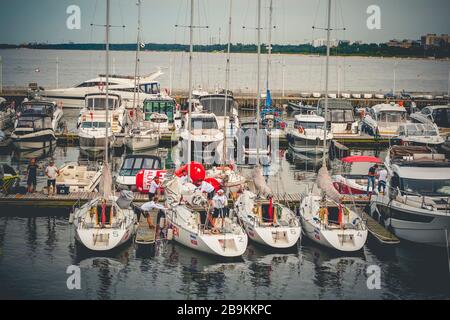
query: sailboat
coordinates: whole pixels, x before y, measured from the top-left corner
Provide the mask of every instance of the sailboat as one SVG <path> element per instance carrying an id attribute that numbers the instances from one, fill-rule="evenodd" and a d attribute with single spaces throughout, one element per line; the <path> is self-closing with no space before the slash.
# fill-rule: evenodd
<path id="1" fill-rule="evenodd" d="M 321 195 L 315 195 L 311 193 L 304 198 L 300 205 L 300 215 L 303 233 L 310 239 L 319 244 L 329 248 L 344 252 L 357 251 L 363 247 L 367 239 L 368 231 L 362 219 L 354 212 L 340 203 L 340 195 L 334 187 L 326 165 L 326 160 L 325 151 L 327 147 L 326 132 L 324 130 L 322 167 L 319 170 L 316 183 L 321 192 Z M 326 59 L 325 100 L 325 114 L 327 114 L 328 108 L 328 87 L 329 65 L 330 46 L 329 42 L 330 36 L 330 28 L 331 0 L 328 0 L 327 54 Z M 326 124 L 328 119 L 324 119 Z"/>
<path id="2" fill-rule="evenodd" d="M 140 151 L 155 148 L 159 145 L 160 135 L 155 126 L 149 121 L 144 121 L 141 108 L 138 104 L 138 111 L 136 111 L 136 101 L 140 101 L 139 96 L 140 93 L 138 89 L 140 87 L 139 66 L 139 56 L 141 45 L 141 40 L 140 36 L 141 30 L 141 1 L 137 1 L 138 9 L 138 23 L 137 44 L 135 66 L 135 81 L 133 103 L 133 112 L 131 118 L 131 126 L 125 139 L 125 143 L 128 149 L 135 151 Z"/>
<path id="3" fill-rule="evenodd" d="M 237 199 L 234 210 L 242 223 L 250 239 L 260 244 L 274 248 L 286 248 L 291 247 L 296 244 L 300 237 L 301 233 L 300 223 L 294 213 L 287 207 L 279 203 L 274 202 L 270 194 L 270 190 L 265 183 L 259 163 L 255 167 L 252 177 L 256 187 L 259 191 L 258 195 L 246 190 Z M 257 101 L 257 121 L 259 124 L 260 92 L 259 80 L 260 72 L 260 32 L 261 0 L 258 0 L 258 51 L 257 70 L 258 77 L 257 92 L 258 96 Z M 257 143 L 257 161 L 259 162 L 260 149 Z M 257 125 L 257 135 L 259 138 L 260 129 Z M 260 194 L 270 197 L 259 197 Z"/>
<path id="4" fill-rule="evenodd" d="M 169 209 L 166 214 L 167 219 L 175 241 L 190 248 L 209 254 L 222 257 L 240 257 L 245 251 L 247 247 L 248 239 L 247 235 L 241 226 L 235 218 L 223 216 L 218 218 L 213 222 L 208 219 L 210 209 L 207 204 L 207 201 L 200 191 L 196 191 L 196 186 L 190 183 L 181 184 L 178 177 L 175 176 L 171 179 L 167 179 L 164 185 L 165 192 Z M 191 127 L 192 97 L 192 65 L 194 0 L 189 3 L 191 7 L 190 28 L 189 75 L 189 107 L 187 115 L 187 130 L 190 131 Z M 187 140 L 188 159 L 187 172 L 188 176 L 195 180 L 193 176 L 203 172 L 204 177 L 204 168 L 200 168 L 201 165 L 196 166 L 190 161 L 191 157 L 191 135 L 188 135 Z M 230 1 L 230 16 L 231 14 L 231 0 Z"/>
<path id="5" fill-rule="evenodd" d="M 94 198 L 82 206 L 74 210 L 73 215 L 73 221 L 75 229 L 75 236 L 76 240 L 90 250 L 99 251 L 105 251 L 113 249 L 125 243 L 133 237 L 136 231 L 137 220 L 133 209 L 130 207 L 131 203 L 130 199 L 116 197 L 112 191 L 112 179 L 108 161 L 108 140 L 105 140 L 105 146 L 104 161 L 102 177 L 103 196 Z M 106 5 L 106 101 L 108 101 L 109 88 L 108 87 L 109 65 L 109 14 L 110 0 L 107 0 Z M 105 119 L 109 122 L 108 112 L 108 108 L 105 108 Z M 108 131 L 108 125 L 104 130 Z"/>

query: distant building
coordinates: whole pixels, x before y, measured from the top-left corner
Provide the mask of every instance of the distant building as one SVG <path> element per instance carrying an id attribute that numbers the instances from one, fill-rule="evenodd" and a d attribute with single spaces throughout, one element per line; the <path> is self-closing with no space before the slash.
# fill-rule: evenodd
<path id="1" fill-rule="evenodd" d="M 415 40 L 411 40 L 405 39 L 400 41 L 400 40 L 393 39 L 386 43 L 387 46 L 389 47 L 408 48 L 420 46 L 420 42 Z"/>
<path id="2" fill-rule="evenodd" d="M 421 42 L 422 46 L 427 47 L 438 47 L 447 46 L 450 42 L 450 38 L 448 34 L 442 34 L 438 36 L 439 35 L 433 34 L 428 34 L 421 37 Z"/>
<path id="3" fill-rule="evenodd" d="M 327 44 L 327 40 L 325 39 L 315 39 L 312 41 L 312 45 L 313 47 L 317 47 L 326 46 Z M 330 39 L 330 47 L 335 47 L 339 45 L 339 41 L 335 39 Z"/>

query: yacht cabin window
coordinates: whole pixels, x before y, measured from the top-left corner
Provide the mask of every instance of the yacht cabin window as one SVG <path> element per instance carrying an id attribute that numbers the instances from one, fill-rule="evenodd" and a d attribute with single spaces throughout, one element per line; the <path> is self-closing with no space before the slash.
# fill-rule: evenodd
<path id="1" fill-rule="evenodd" d="M 324 125 L 324 122 L 310 122 L 298 121 L 296 120 L 294 124 L 294 128 L 297 129 L 301 127 L 304 129 L 323 129 Z"/>
<path id="2" fill-rule="evenodd" d="M 52 129 L 52 122 L 51 118 L 47 117 L 22 117 L 24 116 L 20 117 L 18 121 L 17 128 L 30 128 L 36 130 L 48 129 Z"/>
<path id="3" fill-rule="evenodd" d="M 144 93 L 151 94 L 156 94 L 160 93 L 160 87 L 159 83 L 155 82 L 153 83 L 148 83 L 140 84 L 140 88 Z"/>
<path id="4" fill-rule="evenodd" d="M 98 97 L 96 98 L 88 98 L 87 101 L 87 108 L 91 110 L 105 110 L 106 108 L 106 98 L 102 97 Z M 108 106 L 109 106 L 108 110 L 113 110 L 117 107 L 118 101 L 118 99 L 114 98 L 108 98 Z"/>
<path id="5" fill-rule="evenodd" d="M 405 112 L 397 111 L 381 111 L 378 116 L 378 121 L 383 122 L 402 122 L 406 120 L 406 114 Z"/>
<path id="6" fill-rule="evenodd" d="M 106 122 L 90 121 L 86 121 L 81 124 L 82 129 L 83 128 L 106 128 Z M 110 123 L 108 123 L 108 128 L 111 127 Z"/>
<path id="7" fill-rule="evenodd" d="M 150 115 L 154 112 L 163 114 L 167 115 L 169 122 L 172 122 L 174 119 L 174 101 L 172 100 L 146 100 L 144 104 L 145 121 L 146 120 L 150 120 Z"/>
<path id="8" fill-rule="evenodd" d="M 354 122 L 355 120 L 353 112 L 353 110 L 329 110 L 328 113 L 327 121 L 330 121 L 336 123 L 343 123 Z M 330 116 L 331 114 L 331 118 L 330 120 Z"/>
<path id="9" fill-rule="evenodd" d="M 152 170 L 156 170 L 160 169 L 161 165 L 159 158 L 150 158 L 134 157 L 130 157 L 125 159 L 119 174 L 122 176 L 134 176 L 142 169 Z"/>
<path id="10" fill-rule="evenodd" d="M 201 117 L 197 118 L 191 118 L 191 128 L 194 129 L 218 129 L 218 125 L 216 119 L 212 117 Z"/>
<path id="11" fill-rule="evenodd" d="M 75 87 L 79 88 L 86 87 L 90 87 L 103 86 L 103 88 L 106 84 L 106 82 L 98 81 L 93 81 L 91 82 L 84 82 Z M 109 82 L 109 85 L 117 85 L 118 83 Z"/>
<path id="12" fill-rule="evenodd" d="M 434 180 L 418 179 L 404 178 L 400 178 L 401 185 L 401 189 L 408 194 L 416 194 L 424 196 L 443 196 L 447 197 L 450 196 L 450 179 Z"/>

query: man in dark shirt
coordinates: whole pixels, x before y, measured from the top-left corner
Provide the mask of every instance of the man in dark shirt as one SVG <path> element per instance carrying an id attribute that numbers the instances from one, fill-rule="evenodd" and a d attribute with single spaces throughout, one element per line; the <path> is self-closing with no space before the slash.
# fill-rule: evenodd
<path id="1" fill-rule="evenodd" d="M 373 166 L 369 168 L 368 177 L 367 191 L 367 195 L 369 195 L 370 186 L 372 185 L 372 193 L 375 189 L 375 179 L 377 171 L 378 166 L 379 165 L 375 164 Z"/>
<path id="2" fill-rule="evenodd" d="M 36 190 L 37 178 L 37 171 L 38 167 L 36 163 L 36 158 L 32 158 L 30 161 L 30 163 L 27 168 L 27 188 L 28 186 L 27 192 L 31 193 L 35 191 Z"/>

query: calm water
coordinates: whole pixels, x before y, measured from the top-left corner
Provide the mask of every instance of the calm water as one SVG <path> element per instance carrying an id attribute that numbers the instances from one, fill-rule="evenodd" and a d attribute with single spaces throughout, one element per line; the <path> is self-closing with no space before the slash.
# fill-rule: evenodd
<path id="1" fill-rule="evenodd" d="M 363 57 L 332 57 L 330 72 L 330 91 L 390 91 L 394 86 L 394 69 L 396 74 L 396 90 L 447 93 L 448 87 L 450 61 L 442 61 L 426 59 L 402 59 Z M 58 70 L 59 87 L 70 87 L 105 72 L 104 53 L 100 51 L 71 51 L 14 49 L 0 51 L 3 61 L 3 86 L 25 86 L 34 81 L 45 87 L 55 87 L 57 83 L 57 71 L 56 62 L 59 58 Z M 283 85 L 287 93 L 298 93 L 302 91 L 323 91 L 325 83 L 325 58 L 316 56 L 288 55 L 273 55 L 270 80 L 271 91 L 281 92 Z M 186 89 L 188 81 L 188 53 L 153 52 L 143 52 L 141 56 L 141 74 L 147 74 L 161 67 L 165 73 L 159 78 L 162 88 Z M 193 74 L 193 84 L 212 91 L 217 86 L 223 87 L 225 80 L 225 53 L 196 53 L 194 57 Z M 230 87 L 236 94 L 256 91 L 256 54 L 232 54 L 231 64 Z M 111 73 L 134 75 L 134 66 L 135 52 L 113 51 L 111 55 Z M 266 57 L 262 57 L 261 85 L 265 84 Z"/>
<path id="2" fill-rule="evenodd" d="M 450 279 L 446 249 L 425 247 L 403 242 L 399 247 L 393 248 L 380 247 L 369 241 L 361 252 L 354 255 L 337 255 L 304 239 L 294 248 L 286 252 L 271 252 L 251 243 L 242 259 L 225 261 L 193 251 L 175 243 L 160 242 L 154 253 L 130 243 L 111 253 L 99 254 L 88 252 L 75 243 L 73 227 L 68 222 L 68 212 L 63 210 L 37 210 L 30 208 L 23 210 L 0 208 L 0 298 L 45 299 L 249 299 L 450 299 Z M 279 155 L 283 158 L 276 174 L 268 179 L 274 192 L 306 192 L 309 184 L 315 179 L 315 170 L 307 168 L 299 168 L 286 161 L 282 150 Z M 0 161 L 10 163 L 23 174 L 30 157 L 39 157 L 39 164 L 44 166 L 50 157 L 54 157 L 58 165 L 79 159 L 79 150 L 74 147 L 58 147 L 47 152 L 26 153 L 6 152 L 0 156 Z M 67 276 L 66 271 L 69 264 L 81 267 L 81 290 L 68 290 L 66 284 Z M 368 276 L 365 271 L 371 265 L 378 265 L 381 271 L 381 289 L 369 290 L 366 284 Z M 76 110 L 66 111 L 65 117 L 72 126 Z M 384 157 L 385 151 L 363 151 Z M 38 179 L 39 188 L 44 185 L 46 179 L 42 176 Z M 116 157 L 114 162 L 120 162 L 120 158 Z"/>

